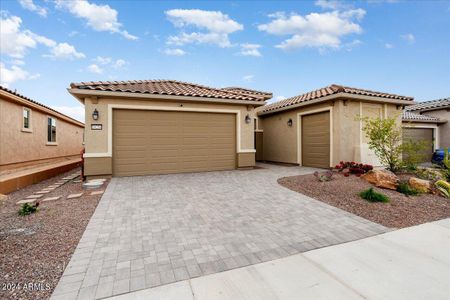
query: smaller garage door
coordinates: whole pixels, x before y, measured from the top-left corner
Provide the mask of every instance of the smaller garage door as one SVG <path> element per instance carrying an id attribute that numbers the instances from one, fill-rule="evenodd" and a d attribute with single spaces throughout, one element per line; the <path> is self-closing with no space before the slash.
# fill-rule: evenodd
<path id="1" fill-rule="evenodd" d="M 433 151 L 433 129 L 431 128 L 403 128 L 402 135 L 403 133 L 403 142 L 406 142 L 411 140 L 416 141 L 425 141 L 427 142 L 429 146 L 423 151 L 424 158 L 424 162 L 430 162 L 431 160 L 432 155 Z"/>
<path id="2" fill-rule="evenodd" d="M 311 167 L 328 168 L 330 167 L 330 112 L 323 112 L 320 113 L 302 116 L 301 127 L 301 135 L 302 141 L 301 145 L 302 157 L 302 165 Z"/>

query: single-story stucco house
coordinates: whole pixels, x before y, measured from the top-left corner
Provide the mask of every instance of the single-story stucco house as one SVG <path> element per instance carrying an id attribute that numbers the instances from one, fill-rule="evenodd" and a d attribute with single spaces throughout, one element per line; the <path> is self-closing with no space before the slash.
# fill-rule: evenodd
<path id="1" fill-rule="evenodd" d="M 440 148 L 450 148 L 450 98 L 445 98 L 429 101 L 419 102 L 419 103 L 406 107 L 403 113 L 403 135 L 404 139 L 423 140 L 429 141 L 433 146 L 433 150 Z"/>
<path id="2" fill-rule="evenodd" d="M 42 104 L 26 97 L 16 92 L 0 86 L 0 193 L 5 194 L 31 184 L 35 183 L 76 167 L 81 161 L 80 151 L 82 150 L 84 124 Z"/>
<path id="3" fill-rule="evenodd" d="M 363 122 L 360 117 L 393 117 L 397 119 L 400 128 L 402 120 L 402 110 L 404 106 L 413 104 L 413 98 L 405 96 L 348 87 L 335 84 L 267 105 L 258 109 L 258 120 L 257 124 L 258 136 L 257 146 L 262 147 L 256 150 L 263 153 L 257 157 L 267 161 L 297 164 L 303 166 L 326 168 L 331 167 L 342 161 L 352 161 L 380 165 L 379 161 L 373 152 L 369 149 L 367 137 L 362 132 Z"/>
<path id="4" fill-rule="evenodd" d="M 72 83 L 68 91 L 85 106 L 86 119 L 85 142 L 85 175 L 92 177 L 100 175 L 124 176 L 222 170 L 255 166 L 254 130 L 255 108 L 264 105 L 266 100 L 271 98 L 273 94 L 239 88 L 230 88 L 218 89 L 195 84 L 171 80 L 143 80 L 137 81 L 94 82 Z"/>

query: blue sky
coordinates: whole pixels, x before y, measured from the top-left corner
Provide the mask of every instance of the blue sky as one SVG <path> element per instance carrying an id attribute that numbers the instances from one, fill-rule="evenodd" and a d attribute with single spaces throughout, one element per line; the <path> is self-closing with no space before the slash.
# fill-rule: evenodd
<path id="1" fill-rule="evenodd" d="M 83 108 L 66 90 L 71 82 L 105 80 L 174 79 L 217 87 L 240 86 L 274 92 L 274 99 L 293 96 L 334 83 L 416 97 L 420 101 L 450 96 L 450 1 L 388 1 L 378 0 L 366 1 L 233 1 L 227 2 L 201 1 L 195 2 L 173 1 L 112 1 L 10 0 L 1 2 L 0 47 L 1 53 L 0 80 L 2 84 L 40 102 L 82 120 Z"/>

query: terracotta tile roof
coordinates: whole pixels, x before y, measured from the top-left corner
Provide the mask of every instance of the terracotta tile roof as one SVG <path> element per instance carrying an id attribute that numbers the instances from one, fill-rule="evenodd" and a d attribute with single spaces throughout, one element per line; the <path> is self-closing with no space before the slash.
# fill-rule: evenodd
<path id="1" fill-rule="evenodd" d="M 286 99 L 264 106 L 260 113 L 265 113 L 297 104 L 321 98 L 326 96 L 335 95 L 341 93 L 352 94 L 356 95 L 369 96 L 392 99 L 397 100 L 403 100 L 412 101 L 414 98 L 398 95 L 385 93 L 367 90 L 356 88 L 348 87 L 340 85 L 332 84 L 332 85 L 322 88 L 297 96 Z"/>
<path id="2" fill-rule="evenodd" d="M 227 87 L 221 89 L 224 90 L 240 94 L 254 96 L 262 96 L 265 100 L 269 99 L 273 97 L 273 94 L 269 92 L 266 92 L 249 89 L 245 88 L 237 87 Z"/>
<path id="3" fill-rule="evenodd" d="M 264 101 L 263 96 L 244 94 L 205 86 L 196 84 L 172 80 L 138 80 L 134 81 L 107 81 L 91 82 L 71 83 L 70 87 L 72 88 L 90 90 L 133 93 L 166 95 L 194 97 L 215 98 L 235 100 L 240 100 L 260 102 Z"/>
<path id="4" fill-rule="evenodd" d="M 424 111 L 433 110 L 450 107 L 450 97 L 446 98 L 445 98 L 428 101 L 423 102 L 419 102 L 414 105 L 409 106 L 405 108 L 405 110 L 410 111 Z"/>
<path id="5" fill-rule="evenodd" d="M 402 115 L 402 120 L 405 121 L 418 121 L 439 122 L 442 121 L 438 118 L 421 114 L 415 113 L 407 110 L 403 110 Z"/>
<path id="6" fill-rule="evenodd" d="M 0 90 L 2 90 L 8 93 L 16 96 L 21 98 L 22 99 L 37 105 L 54 112 L 55 113 L 63 116 L 75 122 L 84 127 L 84 123 L 81 122 L 66 115 L 62 113 L 43 104 L 29 98 L 16 92 L 2 86 L 0 86 Z"/>

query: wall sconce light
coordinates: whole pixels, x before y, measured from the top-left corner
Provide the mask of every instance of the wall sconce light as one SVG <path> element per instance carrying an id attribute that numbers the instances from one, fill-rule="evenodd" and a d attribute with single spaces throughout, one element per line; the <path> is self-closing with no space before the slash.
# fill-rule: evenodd
<path id="1" fill-rule="evenodd" d="M 250 124 L 251 122 L 251 117 L 247 114 L 245 118 L 245 122 L 246 124 Z"/>
<path id="2" fill-rule="evenodd" d="M 292 127 L 293 123 L 292 119 L 291 118 L 287 121 L 287 125 L 290 127 Z"/>
<path id="3" fill-rule="evenodd" d="M 92 112 L 92 116 L 93 120 L 97 121 L 99 118 L 99 113 L 97 109 L 94 109 L 93 114 Z"/>

